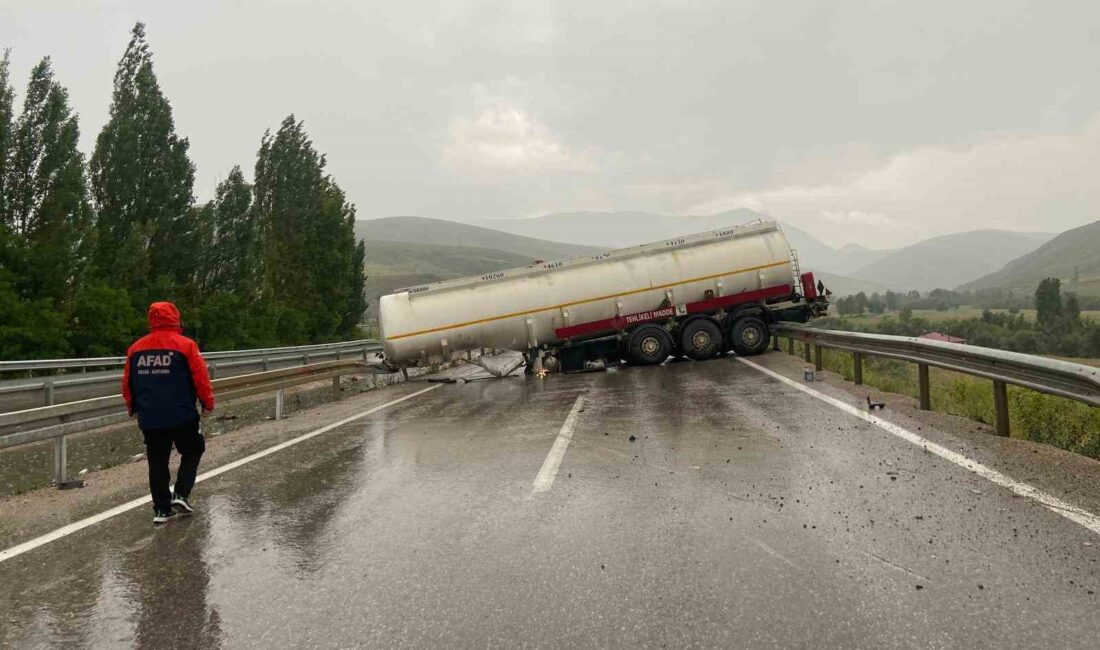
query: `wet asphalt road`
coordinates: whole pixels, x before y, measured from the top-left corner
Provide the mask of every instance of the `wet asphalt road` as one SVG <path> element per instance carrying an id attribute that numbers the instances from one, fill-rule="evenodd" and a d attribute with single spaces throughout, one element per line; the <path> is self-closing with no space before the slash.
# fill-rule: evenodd
<path id="1" fill-rule="evenodd" d="M 153 531 L 145 508 L 116 517 L 0 565 L 0 646 L 279 647 L 632 647 L 1096 647 L 1100 632 L 1097 536 L 1050 511 L 727 358 L 607 373 L 451 384 L 198 485 L 199 516 Z M 535 494 L 532 484 L 575 400 L 583 394 L 585 404 L 551 490 Z M 415 385 L 392 388 L 394 397 L 424 387 Z"/>

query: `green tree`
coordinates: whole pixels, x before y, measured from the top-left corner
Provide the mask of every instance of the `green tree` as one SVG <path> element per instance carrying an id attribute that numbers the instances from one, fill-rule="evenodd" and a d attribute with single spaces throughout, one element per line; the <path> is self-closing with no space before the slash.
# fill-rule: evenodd
<path id="1" fill-rule="evenodd" d="M 123 354 L 136 334 L 145 328 L 144 312 L 134 307 L 132 298 L 125 289 L 110 286 L 104 282 L 95 282 L 81 288 L 76 297 L 72 317 L 73 326 L 70 337 L 74 354 L 82 357 L 115 356 Z"/>
<path id="2" fill-rule="evenodd" d="M 896 311 L 900 306 L 900 295 L 891 290 L 886 290 L 884 300 L 886 309 L 890 311 Z"/>
<path id="3" fill-rule="evenodd" d="M 364 311 L 362 252 L 356 244 L 353 230 L 355 210 L 335 181 L 324 173 L 325 158 L 316 151 L 302 124 L 291 115 L 284 120 L 275 134 L 265 133 L 257 159 L 254 181 L 254 208 L 262 225 L 264 248 L 264 288 L 276 308 L 278 337 L 283 341 L 330 339 L 351 334 Z"/>
<path id="4" fill-rule="evenodd" d="M 1068 320 L 1073 323 L 1076 323 L 1080 321 L 1081 309 L 1079 300 L 1076 294 L 1071 293 L 1066 295 L 1064 309 L 1065 315 Z"/>
<path id="5" fill-rule="evenodd" d="M 856 293 L 854 297 L 853 312 L 857 315 L 863 315 L 868 306 L 868 299 L 864 291 Z"/>
<path id="6" fill-rule="evenodd" d="M 310 334 L 306 316 L 317 307 L 313 288 L 316 282 L 313 255 L 319 252 L 314 224 L 321 202 L 323 160 L 313 147 L 301 124 L 290 115 L 282 123 L 275 135 L 265 131 L 257 158 L 254 177 L 255 206 L 262 222 L 264 237 L 264 287 L 278 309 L 277 325 L 280 340 L 291 342 L 308 339 Z"/>
<path id="7" fill-rule="evenodd" d="M 1063 315 L 1063 307 L 1060 289 L 1060 280 L 1056 278 L 1045 278 L 1040 282 L 1035 295 L 1035 305 L 1037 312 L 1037 318 L 1041 325 L 1051 325 Z"/>
<path id="8" fill-rule="evenodd" d="M 54 308 L 49 300 L 39 300 L 33 301 L 24 299 L 13 286 L 11 274 L 0 267 L 0 359 L 64 357 L 69 353 L 69 347 L 65 337 L 66 327 L 64 316 Z"/>
<path id="9" fill-rule="evenodd" d="M 252 209 L 252 186 L 247 183 L 239 166 L 235 166 L 224 181 L 217 186 L 214 201 L 210 205 L 210 250 L 208 287 L 209 291 L 225 291 L 235 293 L 248 301 L 258 298 L 262 287 L 263 265 L 262 230 L 257 218 L 257 212 Z"/>
<path id="10" fill-rule="evenodd" d="M 10 215 L 7 208 L 7 196 L 6 181 L 8 164 L 11 149 L 10 145 L 13 127 L 14 113 L 14 91 L 10 81 L 10 51 L 5 49 L 0 60 L 0 230 L 7 229 L 10 225 Z M 5 242 L 0 241 L 0 246 Z"/>
<path id="11" fill-rule="evenodd" d="M 83 156 L 78 149 L 79 130 L 77 119 L 69 107 L 67 91 L 54 80 L 50 58 L 41 59 L 32 71 L 22 112 L 14 128 L 5 184 L 8 194 L 7 204 L 16 245 L 21 251 L 21 285 L 27 298 L 51 300 L 54 308 L 69 309 L 83 260 L 85 237 L 91 222 L 91 213 L 88 201 Z"/>
<path id="12" fill-rule="evenodd" d="M 192 211 L 194 168 L 187 155 L 189 142 L 176 134 L 170 105 L 162 93 L 153 70 L 152 55 L 146 39 L 144 25 L 138 22 L 133 29 L 130 42 L 117 67 L 109 119 L 98 137 L 90 163 L 92 191 L 98 218 L 98 242 L 94 265 L 100 275 L 137 294 L 135 298 L 144 302 L 146 289 L 153 279 L 166 278 L 171 282 L 188 282 L 194 269 L 194 255 L 183 243 L 194 235 L 195 225 Z"/>

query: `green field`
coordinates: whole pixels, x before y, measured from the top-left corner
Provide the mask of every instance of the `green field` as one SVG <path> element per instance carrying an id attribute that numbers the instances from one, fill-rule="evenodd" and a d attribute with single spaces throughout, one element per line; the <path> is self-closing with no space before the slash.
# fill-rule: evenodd
<path id="1" fill-rule="evenodd" d="M 913 310 L 911 315 L 915 318 L 919 317 L 932 323 L 939 322 L 980 318 L 984 310 L 979 308 L 961 307 L 956 309 L 946 310 Z M 837 316 L 834 309 L 829 315 L 838 318 L 842 318 L 853 323 L 867 325 L 872 325 L 887 317 L 896 319 L 899 312 L 889 312 L 881 315 L 867 314 L 860 316 Z M 1081 317 L 1100 321 L 1100 311 L 1081 311 Z M 1032 309 L 1024 309 L 1019 311 L 1028 320 L 1035 320 L 1036 311 Z M 1007 309 L 989 309 L 994 313 L 1008 313 Z"/>

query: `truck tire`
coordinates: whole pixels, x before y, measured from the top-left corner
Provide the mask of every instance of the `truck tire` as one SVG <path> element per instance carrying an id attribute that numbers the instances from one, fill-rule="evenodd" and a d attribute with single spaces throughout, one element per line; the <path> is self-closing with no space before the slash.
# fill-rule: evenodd
<path id="1" fill-rule="evenodd" d="M 695 318 L 687 323 L 681 328 L 680 339 L 681 350 L 685 356 L 697 361 L 707 360 L 715 356 L 722 349 L 723 339 L 720 327 L 711 318 Z"/>
<path id="2" fill-rule="evenodd" d="M 666 360 L 671 353 L 673 346 L 672 338 L 664 328 L 657 325 L 649 324 L 640 326 L 630 334 L 627 345 L 627 360 L 637 365 L 654 365 L 659 364 Z"/>
<path id="3" fill-rule="evenodd" d="M 754 316 L 747 316 L 735 320 L 732 325 L 729 338 L 734 351 L 740 356 L 752 356 L 766 351 L 769 343 L 769 330 L 767 324 L 761 319 Z"/>

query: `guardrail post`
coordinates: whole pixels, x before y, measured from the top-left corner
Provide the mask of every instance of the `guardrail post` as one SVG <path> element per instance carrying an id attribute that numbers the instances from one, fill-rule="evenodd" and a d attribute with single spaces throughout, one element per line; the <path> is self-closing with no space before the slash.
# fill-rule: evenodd
<path id="1" fill-rule="evenodd" d="M 310 356 L 309 354 L 303 354 L 302 357 L 302 364 L 304 365 L 308 365 Z"/>
<path id="2" fill-rule="evenodd" d="M 55 485 L 60 489 L 64 487 L 67 481 L 66 469 L 67 463 L 67 437 L 63 435 L 54 438 L 54 477 Z"/>
<path id="3" fill-rule="evenodd" d="M 772 348 L 775 352 L 780 350 L 779 340 L 779 336 L 777 334 L 772 336 Z"/>
<path id="4" fill-rule="evenodd" d="M 210 378 L 212 379 L 216 378 L 217 374 L 217 364 L 208 364 L 208 373 Z"/>
<path id="5" fill-rule="evenodd" d="M 52 406 L 54 403 L 54 384 L 52 378 L 48 378 L 43 381 L 44 397 L 44 406 Z"/>
<path id="6" fill-rule="evenodd" d="M 270 368 L 270 361 L 268 356 L 266 355 L 265 354 L 262 360 L 262 367 L 264 371 L 268 371 Z"/>
<path id="7" fill-rule="evenodd" d="M 814 355 L 815 371 L 823 371 L 822 346 L 818 345 L 814 345 Z"/>
<path id="8" fill-rule="evenodd" d="M 795 355 L 794 346 L 795 341 L 793 336 L 788 336 L 787 340 L 788 340 L 788 355 Z"/>
<path id="9" fill-rule="evenodd" d="M 283 418 L 285 397 L 285 390 L 281 388 L 276 391 L 275 400 L 275 413 L 274 420 L 280 420 Z"/>
<path id="10" fill-rule="evenodd" d="M 805 341 L 803 343 L 804 351 L 803 349 L 804 355 L 804 359 L 807 363 L 811 361 L 811 348 L 809 342 Z"/>
<path id="11" fill-rule="evenodd" d="M 922 410 L 931 410 L 930 397 L 930 389 L 929 368 L 927 364 L 918 364 L 919 401 L 919 408 Z"/>
<path id="12" fill-rule="evenodd" d="M 341 385 L 341 376 L 334 376 L 332 382 L 332 386 L 334 391 L 339 392 Z"/>
<path id="13" fill-rule="evenodd" d="M 997 435 L 1008 437 L 1010 434 L 1009 408 L 1007 390 L 1007 383 L 1000 381 L 993 381 L 993 388 L 994 406 Z"/>
<path id="14" fill-rule="evenodd" d="M 863 385 L 863 354 L 859 352 L 853 352 L 853 380 L 855 385 Z"/>

